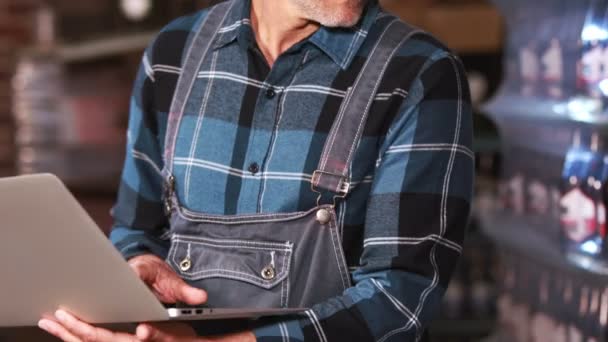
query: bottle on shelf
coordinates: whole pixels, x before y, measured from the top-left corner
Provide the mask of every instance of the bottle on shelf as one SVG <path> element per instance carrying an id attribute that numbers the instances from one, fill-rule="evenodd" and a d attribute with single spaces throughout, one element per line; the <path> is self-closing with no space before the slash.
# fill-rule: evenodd
<path id="1" fill-rule="evenodd" d="M 577 130 L 574 134 L 572 146 L 567 154 L 562 176 L 562 195 L 560 202 L 562 209 L 560 216 L 562 246 L 567 258 L 579 266 L 599 273 L 608 273 L 606 243 L 606 212 L 603 192 L 605 175 L 608 171 L 604 156 L 601 150 L 599 135 L 595 132 L 591 136 L 589 146 L 581 146 L 581 132 Z"/>

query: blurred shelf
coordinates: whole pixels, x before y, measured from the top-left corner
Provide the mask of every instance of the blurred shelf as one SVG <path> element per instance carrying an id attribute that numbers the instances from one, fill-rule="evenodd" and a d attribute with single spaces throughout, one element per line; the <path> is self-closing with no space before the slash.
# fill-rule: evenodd
<path id="1" fill-rule="evenodd" d="M 574 97 L 563 100 L 545 98 L 537 99 L 510 93 L 503 93 L 484 105 L 482 111 L 498 125 L 502 146 L 502 151 L 506 159 L 515 158 L 516 154 L 524 153 L 531 153 L 544 160 L 549 160 L 552 168 L 562 168 L 564 159 L 573 142 L 574 133 L 579 131 L 584 139 L 589 139 L 592 134 L 598 134 L 602 142 L 608 140 L 608 110 L 604 109 L 604 105 L 594 99 L 579 97 Z M 556 171 L 538 171 L 544 167 L 539 165 L 537 160 L 531 160 L 526 167 L 536 168 L 535 177 L 552 177 L 559 180 L 560 173 Z M 513 165 L 508 165 L 514 172 Z"/>
<path id="2" fill-rule="evenodd" d="M 440 336 L 459 337 L 484 337 L 489 335 L 496 329 L 496 320 L 487 318 L 489 319 L 441 319 L 432 323 L 429 329 L 429 332 L 432 337 L 436 338 Z"/>
<path id="3" fill-rule="evenodd" d="M 590 284 L 604 284 L 608 283 L 608 274 L 599 273 L 579 266 L 568 260 L 566 256 L 562 253 L 558 238 L 548 234 L 539 226 L 533 225 L 525 217 L 515 217 L 509 214 L 491 213 L 484 213 L 479 215 L 481 230 L 497 245 L 501 248 L 505 248 L 511 252 L 547 266 L 564 274 L 587 281 Z"/>
<path id="4" fill-rule="evenodd" d="M 64 63 L 84 62 L 107 57 L 136 52 L 144 50 L 156 35 L 158 31 L 154 31 L 140 32 L 126 35 L 96 39 L 80 43 L 72 43 L 59 46 L 58 50 L 58 54 Z"/>
<path id="5" fill-rule="evenodd" d="M 503 28 L 501 16 L 497 10 L 492 6 L 484 4 L 454 5 L 417 5 L 407 1 L 399 0 L 380 0 L 383 7 L 408 22 L 430 32 L 452 49 L 461 54 L 490 53 L 501 51 L 503 43 Z"/>
<path id="6" fill-rule="evenodd" d="M 511 94 L 501 94 L 488 102 L 483 107 L 483 112 L 490 113 L 492 117 L 501 116 L 517 116 L 532 119 L 541 119 L 547 121 L 557 121 L 591 125 L 603 128 L 608 128 L 608 115 L 603 108 L 603 104 L 595 103 L 597 100 L 582 98 L 574 98 L 568 101 L 562 100 L 532 98 Z M 597 106 L 597 109 L 587 109 L 589 108 Z"/>

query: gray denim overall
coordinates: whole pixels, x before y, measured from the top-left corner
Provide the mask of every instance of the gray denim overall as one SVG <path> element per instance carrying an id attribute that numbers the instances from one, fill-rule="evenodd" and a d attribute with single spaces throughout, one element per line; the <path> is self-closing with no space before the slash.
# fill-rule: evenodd
<path id="1" fill-rule="evenodd" d="M 197 31 L 185 58 L 183 69 L 178 81 L 169 115 L 164 155 L 165 167 L 162 173 L 166 181 L 165 206 L 170 219 L 171 246 L 166 262 L 191 285 L 208 291 L 208 306 L 213 307 L 254 307 L 265 308 L 308 307 L 339 295 L 352 285 L 342 246 L 341 235 L 336 221 L 335 200 L 346 197 L 350 187 L 348 170 L 360 138 L 373 99 L 388 63 L 400 45 L 416 31 L 396 20 L 391 24 L 375 47 L 362 72 L 349 90 L 327 139 L 319 165 L 312 178 L 311 190 L 320 194 L 317 206 L 306 212 L 220 216 L 193 212 L 181 206 L 175 191 L 175 178 L 172 173 L 174 152 L 181 119 L 187 104 L 198 72 L 217 33 L 234 1 L 228 1 L 213 8 Z M 333 198 L 330 204 L 319 204 L 325 197 L 321 193 L 329 193 Z"/>

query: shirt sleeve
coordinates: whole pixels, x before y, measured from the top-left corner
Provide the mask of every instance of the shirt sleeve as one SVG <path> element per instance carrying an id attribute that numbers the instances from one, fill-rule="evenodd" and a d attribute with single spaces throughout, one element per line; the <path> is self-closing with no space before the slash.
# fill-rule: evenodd
<path id="1" fill-rule="evenodd" d="M 441 300 L 460 255 L 471 204 L 474 173 L 474 155 L 472 151 L 472 119 L 468 86 L 462 66 L 458 59 L 446 52 L 435 54 L 421 71 L 399 113 L 392 123 L 381 148 L 368 205 L 364 230 L 364 248 L 359 268 L 353 273 L 354 286 L 338 297 L 317 305 L 299 317 L 271 322 L 254 331 L 259 342 L 282 341 L 418 341 L 431 320 L 438 314 Z"/>
<path id="2" fill-rule="evenodd" d="M 111 241 L 124 257 L 128 259 L 141 254 L 152 253 L 164 258 L 168 252 L 169 242 L 162 238 L 169 225 L 163 211 L 163 179 L 161 173 L 163 166 L 162 147 L 165 142 L 161 140 L 163 135 L 159 133 L 159 118 L 154 103 L 154 85 L 155 79 L 150 56 L 151 47 L 144 54 L 136 78 L 131 98 L 125 160 L 118 192 L 117 202 L 112 210 L 114 225 L 110 235 Z"/>

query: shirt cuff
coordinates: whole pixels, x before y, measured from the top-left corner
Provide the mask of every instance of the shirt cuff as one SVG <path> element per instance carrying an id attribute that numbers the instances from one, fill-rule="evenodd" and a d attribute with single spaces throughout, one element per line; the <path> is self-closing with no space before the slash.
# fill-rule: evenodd
<path id="1" fill-rule="evenodd" d="M 260 327 L 253 330 L 255 336 L 258 342 L 304 342 L 304 335 L 299 320 L 290 320 L 292 321 L 278 322 L 273 324 Z"/>

